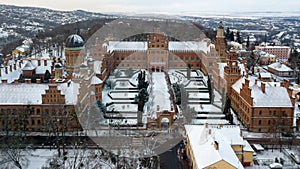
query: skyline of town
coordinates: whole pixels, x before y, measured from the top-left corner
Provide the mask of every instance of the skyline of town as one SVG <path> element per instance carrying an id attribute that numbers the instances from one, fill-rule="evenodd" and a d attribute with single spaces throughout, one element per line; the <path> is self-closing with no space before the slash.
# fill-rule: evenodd
<path id="1" fill-rule="evenodd" d="M 195 168 L 239 169 L 291 167 L 300 167 L 300 78 L 299 74 L 300 62 L 300 20 L 296 17 L 259 17 L 255 19 L 232 17 L 196 17 L 192 15 L 186 15 L 167 17 L 160 15 L 111 15 L 81 11 L 57 11 L 47 9 L 0 5 L 0 22 L 0 109 L 0 167 L 13 168 L 74 168 L 175 169 Z M 119 6 L 136 10 L 140 7 L 157 3 L 165 13 L 171 13 L 162 5 L 172 1 L 154 2 L 113 1 Z M 223 7 L 230 6 L 235 9 L 237 0 L 232 0 Z M 204 5 L 212 6 L 220 2 L 212 0 L 210 4 L 200 1 Z M 286 1 L 287 5 L 297 5 L 296 1 Z M 250 7 L 257 0 L 242 4 Z M 177 1 L 177 7 L 188 8 Z M 269 1 L 263 1 L 262 8 Z M 176 4 L 167 7 L 175 9 Z M 73 4 L 81 5 L 75 0 Z M 110 6 L 117 10 L 121 8 Z"/>
<path id="2" fill-rule="evenodd" d="M 107 1 L 91 0 L 87 2 L 86 1 L 76 0 L 72 1 L 72 3 L 68 2 L 60 1 L 56 0 L 46 1 L 42 0 L 38 1 L 32 0 L 23 1 L 15 0 L 2 0 L 0 3 L 1 4 L 22 6 L 33 7 L 37 7 L 48 8 L 56 10 L 84 10 L 92 12 L 115 13 L 121 12 L 130 13 L 139 13 L 156 12 L 171 13 L 194 12 L 227 12 L 225 13 L 232 12 L 299 12 L 298 6 L 300 6 L 300 2 L 295 0 L 288 0 L 284 1 L 278 0 L 269 1 L 271 0 L 261 1 L 257 0 L 249 1 L 229 0 L 224 3 L 217 0 L 208 1 L 200 0 L 191 0 L 187 2 L 179 0 L 173 1 L 170 0 L 164 1 L 155 0 L 151 1 L 143 1 L 121 0 Z"/>

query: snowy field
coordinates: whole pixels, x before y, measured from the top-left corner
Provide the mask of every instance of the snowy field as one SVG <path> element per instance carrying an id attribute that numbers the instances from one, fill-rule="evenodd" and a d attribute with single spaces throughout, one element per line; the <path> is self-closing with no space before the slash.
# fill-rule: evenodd
<path id="1" fill-rule="evenodd" d="M 256 152 L 257 153 L 256 156 L 253 157 L 254 161 L 253 162 L 253 166 L 249 167 L 246 167 L 246 169 L 268 169 L 270 168 L 269 165 L 276 162 L 283 164 L 283 168 L 290 169 L 295 168 L 299 168 L 300 166 L 300 165 L 295 164 L 295 163 L 286 152 L 286 149 L 282 149 L 281 151 L 278 149 L 273 149 L 275 150 L 269 149 L 265 149 L 264 151 Z M 292 151 L 299 151 L 299 148 L 295 148 L 295 146 Z M 291 151 L 290 149 L 289 151 Z"/>

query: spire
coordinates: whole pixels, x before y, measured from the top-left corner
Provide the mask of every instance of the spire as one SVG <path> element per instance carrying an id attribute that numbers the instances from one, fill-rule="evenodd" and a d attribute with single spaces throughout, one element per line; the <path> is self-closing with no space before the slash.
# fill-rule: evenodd
<path id="1" fill-rule="evenodd" d="M 218 25 L 219 30 L 220 29 L 224 29 L 222 21 L 220 21 Z"/>

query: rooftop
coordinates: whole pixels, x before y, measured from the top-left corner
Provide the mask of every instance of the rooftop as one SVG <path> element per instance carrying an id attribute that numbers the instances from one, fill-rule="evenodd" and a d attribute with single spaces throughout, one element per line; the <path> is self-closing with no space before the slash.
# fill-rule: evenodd
<path id="1" fill-rule="evenodd" d="M 190 142 L 195 159 L 198 168 L 204 168 L 209 166 L 222 160 L 223 160 L 237 168 L 241 169 L 243 167 L 232 148 L 231 147 L 231 141 L 235 142 L 240 145 L 244 145 L 243 139 L 240 136 L 238 132 L 235 127 L 229 128 L 225 127 L 224 129 L 216 128 L 209 128 L 204 125 L 185 125 L 186 132 Z M 219 145 L 217 150 L 214 145 L 216 140 Z M 227 135 L 223 134 L 224 131 Z"/>
<path id="2" fill-rule="evenodd" d="M 49 89 L 49 88 L 48 84 L 29 84 L 22 83 L 18 84 L 1 84 L 0 87 L 0 105 L 19 105 L 34 104 L 34 105 L 38 104 L 42 104 L 42 95 L 46 93 L 44 92 Z M 79 84 L 72 82 L 70 82 L 70 84 L 65 83 L 58 85 L 58 89 L 61 90 L 61 94 L 66 96 L 65 97 L 65 103 L 68 104 L 76 104 L 77 102 L 77 96 L 79 92 Z"/>
<path id="3" fill-rule="evenodd" d="M 265 82 L 257 81 L 255 84 L 255 78 L 251 77 L 253 78 L 248 78 L 249 82 L 249 87 L 251 90 L 251 96 L 253 99 L 253 106 L 256 107 L 293 107 L 286 88 L 280 86 L 280 82 Z M 231 86 L 239 94 L 242 87 L 242 86 L 245 82 L 245 77 L 241 78 Z M 265 84 L 265 92 L 262 92 L 261 86 L 261 82 Z"/>
<path id="4" fill-rule="evenodd" d="M 283 64 L 279 62 L 276 62 L 272 64 L 267 67 L 270 68 L 274 69 L 278 71 L 293 71 L 293 69 L 292 69 L 284 64 Z"/>

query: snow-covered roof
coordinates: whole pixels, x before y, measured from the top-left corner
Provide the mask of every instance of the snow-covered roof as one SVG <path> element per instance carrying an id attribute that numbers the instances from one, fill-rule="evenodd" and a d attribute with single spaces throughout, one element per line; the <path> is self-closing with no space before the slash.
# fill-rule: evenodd
<path id="1" fill-rule="evenodd" d="M 244 145 L 244 142 L 242 136 L 240 134 L 241 131 L 239 126 L 231 125 L 224 125 L 223 127 L 216 129 L 215 134 L 215 141 L 223 140 L 231 144 L 232 145 Z"/>
<path id="2" fill-rule="evenodd" d="M 102 80 L 95 76 L 93 76 L 92 79 L 91 84 L 94 85 L 101 84 L 104 82 Z"/>
<path id="3" fill-rule="evenodd" d="M 20 65 L 21 60 L 16 61 L 16 62 L 12 60 L 8 61 L 7 68 L 7 74 L 5 71 L 5 67 L 1 68 L 0 67 L 1 74 L 0 78 L 0 82 L 1 84 L 1 80 L 7 80 L 7 83 L 11 83 L 15 80 L 18 80 L 21 74 L 22 74 L 22 70 L 31 70 L 36 69 L 36 74 L 44 74 L 46 71 L 47 69 L 51 74 L 51 70 L 52 60 L 46 60 L 46 65 L 44 65 L 44 60 L 40 60 L 40 66 L 38 66 L 38 60 L 28 60 L 24 59 Z M 10 66 L 12 66 L 12 71 L 10 71 Z M 16 64 L 15 67 L 17 69 L 14 69 L 14 64 Z M 21 68 L 20 66 L 21 64 Z"/>
<path id="4" fill-rule="evenodd" d="M 247 140 L 244 140 L 244 144 L 243 151 L 246 152 L 254 152 L 253 148 L 252 148 Z"/>
<path id="5" fill-rule="evenodd" d="M 42 104 L 42 94 L 45 94 L 45 90 L 49 89 L 49 88 L 48 84 L 29 84 L 21 83 L 19 84 L 1 84 L 0 87 L 0 104 L 4 105 L 8 105 L 29 104 Z M 65 95 L 65 103 L 68 104 L 76 104 L 77 100 L 77 95 L 79 92 L 79 84 L 71 82 L 69 85 L 65 83 L 58 85 L 58 89 L 61 90 L 61 94 Z"/>
<path id="6" fill-rule="evenodd" d="M 251 97 L 253 97 L 253 106 L 256 107 L 293 107 L 286 88 L 284 87 L 266 87 L 265 92 L 266 93 L 263 93 L 260 87 L 256 85 L 252 87 Z"/>
<path id="7" fill-rule="evenodd" d="M 293 69 L 292 69 L 284 64 L 283 64 L 279 62 L 276 62 L 268 66 L 268 68 L 271 68 L 277 71 L 283 72 L 288 71 L 293 71 Z"/>
<path id="8" fill-rule="evenodd" d="M 202 41 L 198 41 L 200 42 L 194 41 L 182 41 L 178 42 L 174 41 L 170 41 L 169 44 L 169 50 L 172 51 L 199 51 L 197 52 L 204 51 L 202 52 L 206 53 L 210 52 L 210 47 L 214 47 L 207 44 L 209 43 Z"/>
<path id="9" fill-rule="evenodd" d="M 218 62 L 219 69 L 219 73 L 220 77 L 224 78 L 224 67 L 227 66 L 227 63 L 220 62 L 219 64 Z M 244 64 L 238 64 L 238 68 L 239 67 L 241 71 L 241 75 L 246 75 L 247 72 Z"/>
<path id="10" fill-rule="evenodd" d="M 32 70 L 36 68 L 37 67 L 33 65 L 32 62 L 28 61 L 29 62 L 25 63 L 25 66 L 23 66 L 22 70 Z"/>
<path id="11" fill-rule="evenodd" d="M 210 49 L 216 47 L 212 44 L 207 43 L 209 42 L 203 41 L 183 41 L 179 42 L 175 41 L 169 41 L 169 47 L 168 47 L 170 51 L 193 51 L 198 52 L 202 51 L 205 53 L 211 52 L 210 51 Z M 117 51 L 115 50 L 126 51 L 146 50 L 148 49 L 147 42 L 137 42 L 119 41 L 110 41 L 108 45 L 106 44 L 107 50 L 108 52 Z"/>
<path id="12" fill-rule="evenodd" d="M 94 72 L 97 74 L 101 74 L 102 61 L 94 61 Z"/>
<path id="13" fill-rule="evenodd" d="M 5 68 L 0 68 L 1 73 L 0 80 L 0 85 L 2 82 L 2 80 L 7 80 L 7 83 L 11 83 L 15 81 L 13 80 L 18 80 L 21 74 L 22 74 L 22 70 L 20 69 L 15 70 L 11 72 L 8 68 L 8 72 L 6 74 L 5 72 Z"/>
<path id="14" fill-rule="evenodd" d="M 0 104 L 5 105 L 9 105 L 28 104 L 42 104 L 42 94 L 45 94 L 45 90 L 49 89 L 48 85 L 42 84 L 27 84 L 21 83 L 23 84 L 1 84 L 0 87 L 0 94 L 1 92 L 0 99 Z"/>
<path id="15" fill-rule="evenodd" d="M 206 125 L 185 125 L 186 132 L 190 142 L 190 146 L 191 146 L 197 167 L 198 168 L 204 168 L 209 166 L 222 160 L 226 161 L 227 162 L 233 166 L 239 169 L 242 169 L 243 167 L 232 148 L 230 143 L 227 138 L 225 138 L 223 133 L 218 129 L 217 129 L 213 131 L 205 126 Z M 214 141 L 218 141 L 218 149 L 216 149 L 214 145 Z M 235 133 L 235 135 L 239 135 L 239 133 Z M 230 136 L 233 135 L 232 133 Z"/>
<path id="16" fill-rule="evenodd" d="M 272 78 L 272 74 L 267 72 L 263 73 L 259 73 L 260 77 L 263 78 Z"/>
<path id="17" fill-rule="evenodd" d="M 46 61 L 47 65 L 44 65 L 44 60 L 39 61 L 42 63 L 40 63 L 41 65 L 36 67 L 36 74 L 45 74 L 46 70 L 50 71 L 48 72 L 51 73 L 51 71 L 52 59 L 51 61 L 50 59 Z M 33 65 L 38 65 L 38 60 L 33 60 L 31 61 Z"/>
<path id="18" fill-rule="evenodd" d="M 81 84 L 75 83 L 72 81 L 68 81 L 70 82 L 60 84 L 59 86 L 58 84 L 58 89 L 61 90 L 61 94 L 65 95 L 65 104 L 76 104 L 78 100 L 78 97 L 80 85 Z"/>
<path id="19" fill-rule="evenodd" d="M 292 107 L 292 104 L 288 93 L 286 88 L 280 86 L 280 82 L 263 82 L 257 81 L 256 85 L 255 83 L 255 79 L 253 78 L 249 78 L 250 82 L 249 83 L 249 87 L 251 90 L 251 96 L 253 99 L 253 106 L 256 107 Z M 232 87 L 237 93 L 240 93 L 240 90 L 245 82 L 246 77 L 243 77 L 236 81 L 237 82 L 232 85 Z M 265 83 L 265 93 L 263 93 L 261 87 L 261 83 Z"/>
<path id="20" fill-rule="evenodd" d="M 128 51 L 143 50 L 147 50 L 148 46 L 147 48 L 147 42 L 135 42 L 119 41 L 110 41 L 108 46 L 107 47 L 107 51 L 110 52 L 118 50 L 121 51 Z"/>
<path id="21" fill-rule="evenodd" d="M 185 129 L 190 142 L 190 145 L 193 151 L 194 156 L 196 164 L 198 168 L 204 168 L 218 162 L 222 160 L 221 156 L 215 148 L 214 146 L 212 137 L 209 135 L 208 130 L 205 126 L 201 125 L 185 125 Z"/>

